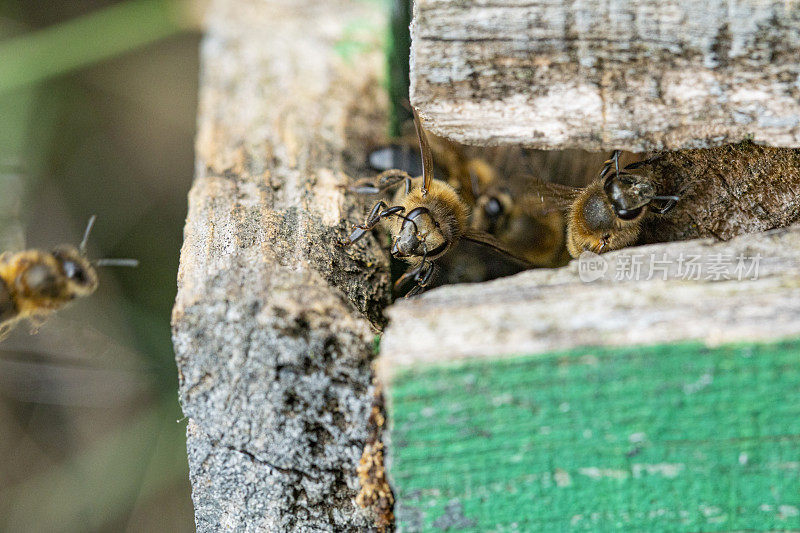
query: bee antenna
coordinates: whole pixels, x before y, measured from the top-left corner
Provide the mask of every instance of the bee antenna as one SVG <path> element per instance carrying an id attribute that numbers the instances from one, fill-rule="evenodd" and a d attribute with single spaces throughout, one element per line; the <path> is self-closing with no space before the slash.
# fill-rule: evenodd
<path id="1" fill-rule="evenodd" d="M 82 239 L 79 246 L 79 252 L 83 255 L 85 254 L 88 243 L 89 236 L 96 220 L 96 215 L 91 215 L 88 222 Z"/>
<path id="2" fill-rule="evenodd" d="M 125 258 L 103 258 L 105 259 L 100 259 L 95 262 L 95 265 L 99 267 L 113 266 L 120 267 L 136 267 L 139 265 L 139 261 L 137 259 Z"/>

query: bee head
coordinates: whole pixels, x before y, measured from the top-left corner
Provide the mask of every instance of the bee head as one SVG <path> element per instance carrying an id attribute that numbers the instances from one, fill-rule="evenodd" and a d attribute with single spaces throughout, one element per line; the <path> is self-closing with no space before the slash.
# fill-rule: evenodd
<path id="1" fill-rule="evenodd" d="M 403 219 L 398 233 L 391 248 L 391 254 L 397 257 L 424 256 L 432 260 L 443 254 L 447 249 L 450 243 L 444 235 L 440 227 L 427 208 L 417 207 L 408 213 Z"/>
<path id="2" fill-rule="evenodd" d="M 636 219 L 643 214 L 644 208 L 655 196 L 655 189 L 649 181 L 645 181 L 632 174 L 609 174 L 604 183 L 604 191 L 616 214 L 620 219 L 628 221 Z"/>
<path id="3" fill-rule="evenodd" d="M 499 228 L 503 228 L 509 221 L 509 213 L 512 201 L 510 195 L 506 192 L 496 191 L 493 193 L 486 193 L 477 198 L 476 207 L 473 213 L 473 228 L 491 233 L 495 233 Z"/>
<path id="4" fill-rule="evenodd" d="M 67 292 L 74 297 L 79 297 L 86 296 L 94 292 L 98 285 L 98 276 L 95 268 L 87 258 L 80 253 L 78 249 L 67 245 L 56 248 L 53 253 L 60 269 L 60 273 L 66 281 Z"/>

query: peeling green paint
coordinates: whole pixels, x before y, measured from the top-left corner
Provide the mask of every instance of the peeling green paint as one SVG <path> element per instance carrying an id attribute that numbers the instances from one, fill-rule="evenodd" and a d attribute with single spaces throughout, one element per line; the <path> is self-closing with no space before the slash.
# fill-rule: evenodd
<path id="1" fill-rule="evenodd" d="M 508 360 L 476 360 L 400 371 L 387 389 L 391 427 L 390 477 L 397 499 L 396 514 L 400 531 L 560 531 L 565 530 L 702 531 L 800 529 L 800 340 L 771 344 L 729 345 L 711 348 L 695 344 L 616 348 L 588 348 L 565 353 L 520 357 Z"/>

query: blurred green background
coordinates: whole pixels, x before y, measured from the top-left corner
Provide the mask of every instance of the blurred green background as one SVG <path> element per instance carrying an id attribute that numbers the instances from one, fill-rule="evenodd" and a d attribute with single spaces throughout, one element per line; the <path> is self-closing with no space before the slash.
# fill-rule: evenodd
<path id="1" fill-rule="evenodd" d="M 178 404 L 176 371 L 170 339 L 169 318 L 176 290 L 176 274 L 188 193 L 193 171 L 193 145 L 197 91 L 200 4 L 159 0 L 113 2 L 98 0 L 44 1 L 0 1 L 0 250 L 28 247 L 49 248 L 58 243 L 77 243 L 91 213 L 99 217 L 88 246 L 92 257 L 132 257 L 140 260 L 139 269 L 102 269 L 99 292 L 53 316 L 35 336 L 22 324 L 0 348 L 0 531 L 190 531 L 194 529 L 185 451 L 185 424 Z"/>

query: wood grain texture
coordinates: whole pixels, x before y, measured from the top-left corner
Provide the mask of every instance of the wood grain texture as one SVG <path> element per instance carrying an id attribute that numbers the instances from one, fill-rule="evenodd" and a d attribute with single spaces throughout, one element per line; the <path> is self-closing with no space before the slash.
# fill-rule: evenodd
<path id="1" fill-rule="evenodd" d="M 766 147 L 745 142 L 709 149 L 686 150 L 663 153 L 641 168 L 650 176 L 659 193 L 680 196 L 678 204 L 665 215 L 649 215 L 645 222 L 639 244 L 709 237 L 726 240 L 738 235 L 785 227 L 800 221 L 800 149 Z"/>
<path id="2" fill-rule="evenodd" d="M 752 138 L 755 142 L 777 146 L 800 146 L 800 4 L 792 0 L 755 0 L 694 2 L 690 0 L 569 1 L 557 0 L 416 0 L 412 26 L 411 99 L 433 132 L 470 144 L 520 143 L 537 148 L 625 149 L 635 151 L 708 147 Z"/>
<path id="3" fill-rule="evenodd" d="M 565 268 L 533 270 L 484 284 L 448 286 L 432 290 L 421 297 L 396 303 L 388 311 L 390 322 L 382 340 L 379 368 L 387 383 L 396 370 L 472 357 L 491 358 L 511 355 L 544 353 L 584 346 L 652 344 L 692 340 L 715 344 L 723 342 L 772 340 L 800 335 L 800 225 L 739 237 L 723 243 L 708 239 L 635 247 L 594 257 L 594 263 L 604 276 L 590 282 L 583 282 L 578 268 L 584 261 L 574 260 Z M 745 259 L 742 270 L 737 274 L 740 255 Z M 757 273 L 750 269 L 757 256 Z M 722 271 L 729 279 L 719 276 Z"/>
<path id="4" fill-rule="evenodd" d="M 367 421 L 370 414 L 373 342 L 389 292 L 387 257 L 373 243 L 344 248 L 350 225 L 342 220 L 364 215 L 342 188 L 348 179 L 369 176 L 359 163 L 365 159 L 365 139 L 380 140 L 386 128 L 385 101 L 381 94 L 383 16 L 377 4 L 352 2 L 216 1 L 211 4 L 203 43 L 196 176 L 190 195 L 173 320 L 173 337 L 180 378 L 180 398 L 188 423 L 189 462 L 198 531 L 334 531 L 370 529 L 375 518 L 354 503 L 359 489 L 357 468 L 368 434 Z"/>
<path id="5" fill-rule="evenodd" d="M 497 360 L 479 359 L 440 365 L 420 365 L 405 370 L 386 391 L 392 424 L 388 472 L 397 496 L 397 526 L 399 531 L 668 531 L 678 533 L 705 531 L 796 531 L 800 526 L 800 399 L 799 339 L 770 343 L 727 344 L 711 348 L 698 343 L 605 348 L 595 347 Z"/>

